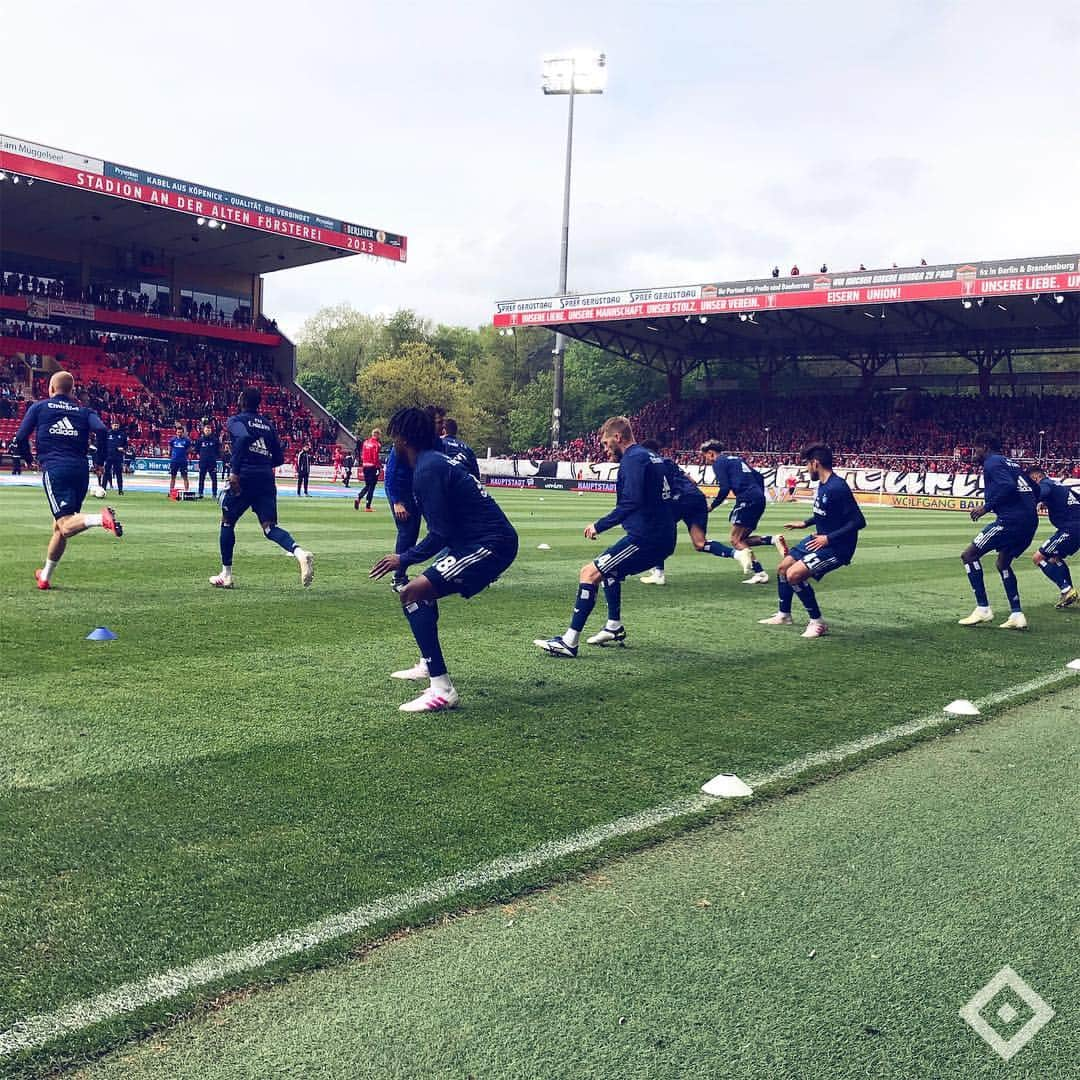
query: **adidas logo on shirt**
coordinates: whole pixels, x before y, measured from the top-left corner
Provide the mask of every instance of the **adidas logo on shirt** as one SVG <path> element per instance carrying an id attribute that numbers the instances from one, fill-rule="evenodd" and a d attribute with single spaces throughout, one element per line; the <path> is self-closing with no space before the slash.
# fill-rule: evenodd
<path id="1" fill-rule="evenodd" d="M 79 436 L 78 430 L 71 422 L 69 418 L 65 416 L 48 428 L 50 435 L 71 436 Z"/>
<path id="2" fill-rule="evenodd" d="M 260 437 L 250 444 L 249 448 L 249 452 L 266 456 L 270 456 L 270 452 L 264 439 Z"/>

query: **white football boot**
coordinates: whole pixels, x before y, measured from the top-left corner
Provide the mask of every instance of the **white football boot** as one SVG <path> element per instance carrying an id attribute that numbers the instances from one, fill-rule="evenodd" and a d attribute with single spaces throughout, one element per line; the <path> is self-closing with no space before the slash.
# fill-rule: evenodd
<path id="1" fill-rule="evenodd" d="M 587 639 L 588 644 L 593 645 L 604 646 L 610 644 L 617 644 L 624 647 L 627 635 L 625 627 L 621 626 L 614 630 L 610 630 L 605 627 L 595 634 Z"/>
<path id="2" fill-rule="evenodd" d="M 1000 628 L 1014 630 L 1025 630 L 1029 627 L 1025 615 L 1021 612 L 1012 612 L 1006 621 L 1000 624 Z"/>
<path id="3" fill-rule="evenodd" d="M 749 548 L 735 550 L 733 557 L 739 565 L 743 571 L 744 575 L 748 575 L 752 572 L 753 554 Z"/>
<path id="4" fill-rule="evenodd" d="M 429 669 L 426 661 L 422 657 L 413 667 L 396 671 L 391 673 L 392 678 L 404 680 L 421 680 L 429 677 Z"/>
<path id="5" fill-rule="evenodd" d="M 778 612 L 772 616 L 764 619 L 758 620 L 759 624 L 775 626 L 788 625 L 792 625 L 792 618 L 790 614 Z"/>
<path id="6" fill-rule="evenodd" d="M 801 637 L 806 638 L 815 638 L 827 635 L 830 632 L 828 626 L 823 619 L 811 619 L 808 624 Z"/>
<path id="7" fill-rule="evenodd" d="M 974 626 L 993 621 L 993 612 L 991 607 L 987 606 L 976 606 L 972 613 L 968 616 L 962 619 L 958 620 L 958 625 L 967 626 Z"/>
<path id="8" fill-rule="evenodd" d="M 416 698 L 399 706 L 399 711 L 406 712 L 415 712 L 438 711 L 455 708 L 459 702 L 458 692 L 451 686 L 449 690 L 440 690 L 430 687 Z"/>
<path id="9" fill-rule="evenodd" d="M 305 587 L 309 587 L 312 583 L 314 575 L 314 557 L 312 553 L 299 547 L 294 550 L 293 554 L 299 563 L 301 584 Z"/>
<path id="10" fill-rule="evenodd" d="M 646 584 L 661 585 L 666 584 L 665 573 L 654 568 L 645 575 L 639 578 L 640 583 Z"/>
<path id="11" fill-rule="evenodd" d="M 769 581 L 769 576 L 764 570 L 756 573 L 751 577 L 743 581 L 742 584 L 747 585 L 753 585 L 764 584 Z"/>
<path id="12" fill-rule="evenodd" d="M 773 544 L 782 559 L 787 557 L 790 553 L 787 541 L 784 535 L 781 533 L 773 535 Z"/>
<path id="13" fill-rule="evenodd" d="M 211 577 L 208 580 L 211 585 L 217 588 L 232 589 L 234 586 L 233 575 L 223 572 Z"/>
<path id="14" fill-rule="evenodd" d="M 576 658 L 578 654 L 578 646 L 568 646 L 562 637 L 558 636 L 550 639 L 534 639 L 534 645 L 549 655 L 561 658 Z"/>

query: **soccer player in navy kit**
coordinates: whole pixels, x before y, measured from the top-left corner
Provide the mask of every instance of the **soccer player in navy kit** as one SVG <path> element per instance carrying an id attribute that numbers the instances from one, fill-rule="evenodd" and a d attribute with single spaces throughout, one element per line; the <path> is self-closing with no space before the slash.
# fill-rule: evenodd
<path id="1" fill-rule="evenodd" d="M 386 463 L 384 475 L 384 490 L 394 518 L 397 534 L 394 551 L 396 555 L 401 555 L 415 545 L 419 537 L 421 516 L 413 495 L 413 470 L 407 459 L 392 447 Z M 393 584 L 395 588 L 405 585 L 408 581 L 406 569 L 401 567 L 394 573 Z"/>
<path id="2" fill-rule="evenodd" d="M 832 471 L 833 459 L 831 449 L 823 445 L 814 445 L 803 450 L 801 456 L 808 464 L 811 480 L 818 482 L 812 516 L 804 521 L 786 523 L 785 528 L 815 527 L 815 534 L 807 537 L 789 552 L 785 538 L 781 534 L 775 540 L 782 557 L 776 573 L 779 602 L 777 614 L 758 621 L 763 625 L 791 625 L 792 598 L 797 595 L 807 611 L 810 619 L 802 637 L 817 638 L 830 631 L 822 616 L 810 578 L 820 581 L 828 573 L 851 562 L 857 545 L 859 531 L 866 526 L 866 521 L 847 483 Z"/>
<path id="3" fill-rule="evenodd" d="M 274 469 L 283 463 L 284 457 L 275 429 L 269 419 L 258 412 L 262 394 L 257 388 L 249 387 L 240 394 L 240 413 L 228 420 L 227 429 L 232 448 L 231 469 L 227 488 L 221 500 L 222 516 L 219 538 L 222 563 L 221 573 L 209 579 L 211 585 L 220 588 L 233 588 L 232 562 L 235 543 L 234 525 L 249 507 L 256 515 L 266 537 L 298 560 L 302 585 L 308 587 L 313 579 L 313 555 L 298 544 L 289 533 L 277 524 L 277 494 Z"/>
<path id="4" fill-rule="evenodd" d="M 726 558 L 733 558 L 734 550 L 729 546 L 707 539 L 706 534 L 709 510 L 705 497 L 696 483 L 680 469 L 674 461 L 668 458 L 662 458 L 671 496 L 669 504 L 677 529 L 679 522 L 685 523 L 695 550 Z M 666 585 L 665 567 L 662 562 L 639 580 L 645 584 Z M 645 449 L 659 455 L 661 446 L 654 440 L 644 440 L 641 444 Z"/>
<path id="5" fill-rule="evenodd" d="M 112 507 L 107 507 L 99 514 L 82 514 L 81 508 L 89 487 L 87 456 L 91 431 L 103 439 L 107 429 L 98 414 L 73 400 L 74 377 L 66 371 L 53 373 L 49 385 L 49 398 L 29 406 L 15 435 L 16 451 L 31 463 L 30 436 L 34 436 L 35 448 L 41 467 L 43 485 L 54 520 L 53 530 L 44 567 L 34 572 L 39 590 L 48 590 L 56 566 L 63 556 L 68 539 L 91 528 L 101 527 L 121 537 L 123 529 Z"/>
<path id="6" fill-rule="evenodd" d="M 768 535 L 760 536 L 752 534 L 766 508 L 764 478 L 741 457 L 722 454 L 722 444 L 715 439 L 701 444 L 700 451 L 713 470 L 718 490 L 709 510 L 715 510 L 726 498 L 729 492 L 734 495 L 734 504 L 729 516 L 731 527 L 730 543 L 734 550 L 734 557 L 746 575 L 752 575 L 745 584 L 763 584 L 769 580 L 764 568 L 751 551 L 751 547 L 772 545 L 773 537 Z"/>
<path id="7" fill-rule="evenodd" d="M 207 475 L 211 480 L 213 497 L 217 499 L 217 464 L 220 451 L 220 440 L 211 423 L 203 423 L 202 432 L 196 443 L 199 467 L 198 494 L 204 496 L 205 482 Z"/>
<path id="8" fill-rule="evenodd" d="M 973 626 L 992 621 L 993 615 L 985 588 L 981 557 L 989 551 L 997 551 L 996 563 L 1010 607 L 1010 615 L 1000 628 L 1019 630 L 1027 629 L 1027 620 L 1022 611 L 1017 582 L 1011 563 L 1026 551 L 1032 542 L 1038 527 L 1035 486 L 1016 462 L 1001 455 L 1001 441 L 990 433 L 981 433 L 973 441 L 976 463 L 983 465 L 984 487 L 984 505 L 970 512 L 971 521 L 977 521 L 991 511 L 996 515 L 995 521 L 983 528 L 961 555 L 976 601 L 976 607 L 970 615 L 958 621 L 960 625 Z"/>
<path id="9" fill-rule="evenodd" d="M 424 409 L 408 408 L 397 411 L 389 420 L 388 433 L 394 440 L 394 452 L 413 469 L 413 495 L 430 531 L 424 539 L 401 554 L 387 554 L 371 569 L 370 578 L 378 579 L 442 553 L 435 563 L 398 590 L 403 610 L 421 653 L 421 662 L 408 671 L 395 673 L 398 678 L 430 679 L 430 686 L 419 697 L 398 707 L 405 712 L 435 711 L 456 707 L 460 698 L 449 677 L 438 636 L 438 599 L 454 593 L 470 599 L 492 583 L 514 562 L 518 549 L 518 536 L 499 506 L 475 478 L 440 451 L 434 420 Z"/>
<path id="10" fill-rule="evenodd" d="M 177 476 L 181 476 L 184 492 L 189 491 L 188 464 L 188 457 L 191 445 L 191 439 L 187 436 L 183 423 L 177 422 L 175 426 L 175 434 L 169 441 L 170 461 L 169 467 L 170 475 L 170 482 L 169 491 L 170 495 L 175 488 Z"/>
<path id="11" fill-rule="evenodd" d="M 477 480 L 481 479 L 477 457 L 473 449 L 458 437 L 458 426 L 456 420 L 452 418 L 445 418 L 442 422 L 442 436 L 443 452 L 454 461 L 463 465 Z"/>
<path id="12" fill-rule="evenodd" d="M 115 482 L 117 493 L 123 496 L 123 477 L 124 455 L 128 445 L 128 437 L 120 428 L 119 421 L 113 420 L 109 431 L 101 437 L 104 441 L 104 469 L 101 483 L 103 488 L 108 489 L 111 480 Z"/>
<path id="13" fill-rule="evenodd" d="M 619 462 L 616 506 L 609 514 L 585 528 L 584 533 L 589 540 L 620 523 L 627 534 L 581 570 L 570 625 L 563 635 L 548 639 L 534 639 L 534 645 L 554 657 L 573 658 L 577 656 L 579 638 L 594 607 L 602 581 L 609 615 L 604 628 L 587 640 L 589 644 L 625 643 L 626 632 L 621 619 L 621 585 L 624 578 L 655 566 L 673 554 L 676 538 L 675 525 L 670 508 L 671 493 L 662 458 L 635 442 L 630 422 L 624 417 L 612 417 L 601 427 L 600 438 L 612 460 Z"/>
<path id="14" fill-rule="evenodd" d="M 1033 563 L 1058 587 L 1060 598 L 1054 607 L 1062 609 L 1075 605 L 1080 599 L 1080 594 L 1074 586 L 1066 559 L 1080 550 L 1080 490 L 1051 479 L 1042 466 L 1036 466 L 1027 473 L 1038 486 L 1037 501 L 1045 506 L 1055 532 L 1034 554 Z"/>

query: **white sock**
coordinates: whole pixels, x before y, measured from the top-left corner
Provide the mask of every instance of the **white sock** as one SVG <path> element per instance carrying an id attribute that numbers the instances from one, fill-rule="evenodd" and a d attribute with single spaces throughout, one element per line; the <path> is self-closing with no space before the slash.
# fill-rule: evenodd
<path id="1" fill-rule="evenodd" d="M 231 565 L 229 566 L 222 565 L 221 575 L 227 577 L 231 577 L 232 573 Z"/>
<path id="2" fill-rule="evenodd" d="M 296 558 L 297 560 L 301 560 L 304 556 L 308 554 L 303 548 L 298 545 L 291 552 L 292 556 Z"/>
<path id="3" fill-rule="evenodd" d="M 571 629 L 567 629 L 562 636 L 564 642 L 570 647 L 574 647 L 578 644 L 579 636 L 580 636 L 578 631 Z"/>
<path id="4" fill-rule="evenodd" d="M 431 677 L 430 689 L 445 693 L 453 689 L 451 681 L 448 674 Z"/>
<path id="5" fill-rule="evenodd" d="M 54 561 L 46 558 L 41 576 L 45 581 L 49 581 L 53 572 L 57 566 L 58 560 Z"/>
<path id="6" fill-rule="evenodd" d="M 102 526 L 102 514 L 98 513 L 96 514 L 84 514 L 84 522 L 87 527 Z"/>
<path id="7" fill-rule="evenodd" d="M 622 628 L 622 623 L 614 620 L 608 619 L 605 624 L 605 629 L 613 632 Z"/>

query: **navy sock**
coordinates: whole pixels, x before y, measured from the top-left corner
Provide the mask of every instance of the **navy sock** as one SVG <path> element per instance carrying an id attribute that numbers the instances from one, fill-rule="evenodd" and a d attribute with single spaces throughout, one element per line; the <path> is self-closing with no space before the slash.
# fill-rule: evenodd
<path id="1" fill-rule="evenodd" d="M 439 640 L 437 627 L 438 619 L 438 610 L 436 604 L 424 601 L 403 606 L 403 611 L 413 633 L 421 655 L 427 664 L 429 676 L 433 678 L 445 675 L 447 671 Z"/>
<path id="2" fill-rule="evenodd" d="M 219 537 L 219 542 L 222 565 L 229 568 L 232 564 L 235 543 L 235 538 L 234 527 L 231 525 L 222 524 L 220 528 Z"/>
<path id="3" fill-rule="evenodd" d="M 1061 562 L 1059 565 L 1064 587 L 1068 589 L 1073 587 L 1073 583 L 1070 570 L 1065 562 Z"/>
<path id="4" fill-rule="evenodd" d="M 989 602 L 985 587 L 983 570 L 980 561 L 976 560 L 966 564 L 966 571 L 975 596 L 976 604 L 981 607 L 989 607 Z"/>
<path id="5" fill-rule="evenodd" d="M 1065 591 L 1069 586 L 1065 584 L 1065 577 L 1067 572 L 1064 564 L 1057 564 L 1049 560 L 1038 563 L 1040 569 L 1048 579 L 1050 579 L 1060 590 Z"/>
<path id="6" fill-rule="evenodd" d="M 621 623 L 621 579 L 613 578 L 605 578 L 603 584 L 609 622 Z"/>
<path id="7" fill-rule="evenodd" d="M 734 558 L 734 548 L 717 541 L 707 540 L 702 549 L 703 551 L 718 557 L 727 558 Z"/>
<path id="8" fill-rule="evenodd" d="M 655 568 L 660 574 L 664 573 L 665 561 L 660 561 Z"/>
<path id="9" fill-rule="evenodd" d="M 773 541 L 773 537 L 770 533 L 769 535 L 764 535 L 760 537 L 763 546 L 766 545 L 772 545 Z"/>
<path id="10" fill-rule="evenodd" d="M 267 539 L 277 544 L 291 554 L 298 545 L 289 533 L 276 524 L 264 532 Z"/>
<path id="11" fill-rule="evenodd" d="M 794 592 L 793 588 L 788 582 L 785 574 L 781 573 L 777 575 L 777 585 L 779 602 L 778 609 L 781 613 L 790 615 L 792 608 L 792 603 Z"/>
<path id="12" fill-rule="evenodd" d="M 763 572 L 763 567 L 761 563 L 755 558 L 752 561 L 751 568 L 754 573 L 759 573 Z"/>
<path id="13" fill-rule="evenodd" d="M 1021 606 L 1018 585 L 1016 577 L 1010 567 L 999 571 L 1004 589 L 1012 612 L 1021 612 Z"/>
<path id="14" fill-rule="evenodd" d="M 598 589 L 595 584 L 587 583 L 578 583 L 575 604 L 570 622 L 570 628 L 580 633 L 584 628 L 596 602 Z"/>
<path id="15" fill-rule="evenodd" d="M 817 601 L 815 592 L 809 580 L 793 587 L 795 592 L 806 609 L 810 618 L 816 620 L 821 619 L 821 612 Z"/>

